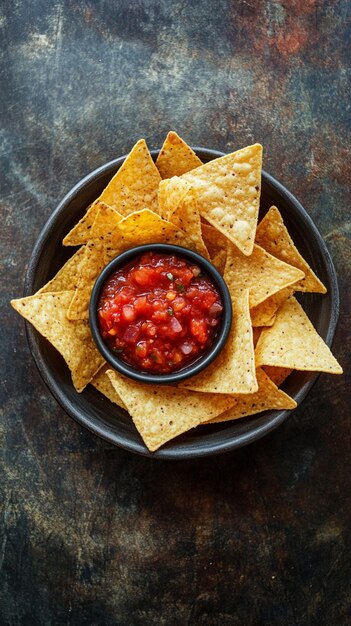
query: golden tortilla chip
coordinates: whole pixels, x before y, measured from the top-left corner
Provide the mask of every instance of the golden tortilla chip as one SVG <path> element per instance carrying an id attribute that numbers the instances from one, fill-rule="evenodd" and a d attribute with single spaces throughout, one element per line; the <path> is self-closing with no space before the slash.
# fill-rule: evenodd
<path id="1" fill-rule="evenodd" d="M 201 223 L 202 237 L 210 256 L 210 262 L 214 265 L 221 275 L 223 275 L 225 268 L 227 256 L 227 249 L 228 239 L 224 236 L 215 228 L 207 224 Z"/>
<path id="2" fill-rule="evenodd" d="M 274 325 L 269 328 L 263 329 L 256 347 L 255 354 L 257 366 L 266 365 L 281 367 L 305 371 L 317 371 L 341 374 L 342 369 L 323 340 L 314 328 L 301 306 L 294 297 L 290 297 L 286 302 L 282 304 L 277 313 Z"/>
<path id="3" fill-rule="evenodd" d="M 191 186 L 188 182 L 178 177 L 173 177 L 172 179 L 162 180 L 160 183 L 158 193 L 159 213 L 165 220 L 170 220 L 172 214 L 190 190 Z"/>
<path id="4" fill-rule="evenodd" d="M 191 187 L 188 192 L 168 218 L 170 222 L 174 224 L 179 229 L 187 234 L 189 240 L 193 242 L 193 248 L 200 254 L 207 259 L 209 259 L 209 254 L 202 238 L 200 215 L 197 206 L 196 193 Z"/>
<path id="5" fill-rule="evenodd" d="M 294 293 L 295 286 L 291 287 L 286 287 L 277 292 L 250 310 L 251 319 L 253 327 L 268 326 L 272 326 L 274 322 L 276 313 L 280 305 L 289 297 Z"/>
<path id="6" fill-rule="evenodd" d="M 73 384 L 77 391 L 81 392 L 92 379 L 104 362 L 102 357 L 96 348 L 91 335 L 89 325 L 86 321 L 72 321 L 67 319 L 66 313 L 72 299 L 73 290 L 53 293 L 44 293 L 10 301 L 13 308 L 35 327 L 62 355 L 71 371 Z"/>
<path id="7" fill-rule="evenodd" d="M 256 236 L 256 243 L 266 250 L 275 257 L 300 269 L 305 274 L 304 278 L 295 285 L 295 290 L 300 291 L 307 292 L 326 293 L 326 288 L 318 278 L 311 268 L 303 258 L 299 252 L 290 236 L 279 210 L 273 205 L 257 227 Z"/>
<path id="8" fill-rule="evenodd" d="M 262 147 L 259 143 L 209 162 L 194 170 L 183 175 L 182 178 L 191 184 L 198 193 L 198 204 L 200 213 L 211 224 L 225 235 L 240 249 L 243 254 L 248 255 L 252 253 L 255 238 L 260 198 L 262 157 Z"/>
<path id="9" fill-rule="evenodd" d="M 63 245 L 78 245 L 89 241 L 89 232 L 94 222 L 98 210 L 96 206 L 98 201 L 103 202 L 115 209 L 124 216 L 146 207 L 157 212 L 158 208 L 158 187 L 161 177 L 148 150 L 145 140 L 141 139 L 135 145 L 120 168 L 111 180 L 98 199 L 94 203 L 83 218 L 66 236 L 63 241 Z"/>
<path id="10" fill-rule="evenodd" d="M 202 165 L 202 161 L 197 157 L 195 153 L 174 131 L 170 131 L 167 136 L 158 156 L 156 161 L 156 165 L 163 179 L 171 178 L 173 176 L 179 176 Z"/>
<path id="11" fill-rule="evenodd" d="M 99 242 L 103 248 L 103 254 L 105 265 L 111 260 L 109 251 L 116 247 L 116 242 L 120 240 L 121 250 L 124 249 L 122 245 L 123 237 L 121 232 L 118 227 L 119 222 L 124 218 L 116 210 L 109 206 L 101 204 L 100 208 L 97 214 L 91 231 L 92 237 L 92 242 Z"/>
<path id="12" fill-rule="evenodd" d="M 275 293 L 286 287 L 295 283 L 303 277 L 302 271 L 277 259 L 255 244 L 252 254 L 249 257 L 245 256 L 234 246 L 229 244 L 228 249 L 227 260 L 224 277 L 227 282 L 232 284 L 236 292 L 245 289 L 250 289 L 250 308 L 253 308 Z"/>
<path id="13" fill-rule="evenodd" d="M 268 410 L 278 410 L 293 409 L 298 405 L 292 398 L 278 388 L 270 379 L 261 368 L 258 368 L 256 373 L 259 387 L 257 392 L 249 394 L 242 394 L 236 397 L 236 402 L 234 406 L 225 412 L 210 421 L 209 423 L 215 423 L 224 422 L 256 414 Z"/>
<path id="14" fill-rule="evenodd" d="M 84 258 L 81 263 L 81 269 L 79 282 L 67 312 L 68 319 L 73 320 L 85 320 L 89 319 L 89 308 L 91 293 L 95 282 L 102 270 L 105 264 L 104 257 L 104 252 L 101 243 L 90 242 L 85 248 Z"/>
<path id="15" fill-rule="evenodd" d="M 106 365 L 100 369 L 94 377 L 91 382 L 92 385 L 113 403 L 126 410 L 127 410 L 125 405 L 117 392 L 113 386 L 106 372 L 110 368 Z"/>
<path id="16" fill-rule="evenodd" d="M 134 246 L 152 243 L 168 243 L 185 247 L 195 250 L 196 248 L 191 238 L 187 234 L 180 230 L 173 224 L 163 219 L 155 213 L 147 209 L 133 213 L 119 222 L 118 227 L 113 233 L 110 245 L 106 248 L 105 252 L 109 260 L 110 260 L 125 250 Z"/>
<path id="17" fill-rule="evenodd" d="M 268 376 L 274 383 L 278 388 L 291 373 L 294 370 L 287 368 L 281 367 L 263 366 L 263 369 Z"/>
<path id="18" fill-rule="evenodd" d="M 205 370 L 180 384 L 183 388 L 210 393 L 225 394 L 250 393 L 257 390 L 252 329 L 249 311 L 248 296 L 247 290 L 242 293 L 238 293 L 232 298 L 233 312 L 233 318 L 232 327 L 226 345 L 213 363 L 208 366 Z M 231 292 L 231 287 L 228 283 Z"/>
<path id="19" fill-rule="evenodd" d="M 77 288 L 79 282 L 81 261 L 84 259 L 85 247 L 81 246 L 75 253 L 64 265 L 51 280 L 35 293 L 37 294 L 49 292 L 73 290 Z"/>
<path id="20" fill-rule="evenodd" d="M 133 381 L 112 370 L 108 370 L 108 375 L 113 386 L 125 404 L 131 416 L 136 427 L 150 451 L 154 451 L 166 442 L 217 415 L 233 405 L 234 401 L 230 395 L 204 394 L 169 386 L 144 384 Z"/>
<path id="21" fill-rule="evenodd" d="M 87 243 L 91 238 L 91 231 L 96 217 L 99 211 L 100 207 L 100 203 L 99 199 L 91 204 L 88 208 L 85 214 L 81 219 L 69 232 L 64 238 L 62 242 L 64 246 L 74 246 L 83 244 Z"/>
<path id="22" fill-rule="evenodd" d="M 112 236 L 112 234 L 117 227 L 118 223 L 123 219 L 123 216 L 110 206 L 100 202 L 98 211 L 91 230 L 91 235 L 90 240 L 96 241 L 96 240 L 100 241 L 107 240 L 108 236 Z"/>

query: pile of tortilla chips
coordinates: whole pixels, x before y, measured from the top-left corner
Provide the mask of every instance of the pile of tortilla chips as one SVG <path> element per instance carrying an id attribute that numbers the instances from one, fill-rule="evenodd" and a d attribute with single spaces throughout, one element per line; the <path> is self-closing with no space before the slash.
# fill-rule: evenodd
<path id="1" fill-rule="evenodd" d="M 13 307 L 39 331 L 61 353 L 71 371 L 74 386 L 79 393 L 90 383 L 110 400 L 128 411 L 149 450 L 153 451 L 171 439 L 203 423 L 223 422 L 273 409 L 293 409 L 297 403 L 278 387 L 294 369 L 342 374 L 342 369 L 312 325 L 294 295 L 294 291 L 325 293 L 326 289 L 297 250 L 276 207 L 272 207 L 257 227 L 261 184 L 262 146 L 256 143 L 203 165 L 190 147 L 174 132 L 169 132 L 155 164 L 144 140 L 138 141 L 120 168 L 100 195 L 87 210 L 85 215 L 65 237 L 63 245 L 80 247 L 51 281 L 32 296 L 12 301 Z M 109 368 L 96 348 L 91 336 L 88 319 L 89 301 L 94 282 L 105 265 L 122 251 L 137 245 L 158 242 L 177 244 L 198 252 L 213 263 L 224 277 L 231 293 L 233 306 L 233 323 L 227 344 L 219 356 L 206 370 L 174 387 L 141 384 L 126 378 Z"/>

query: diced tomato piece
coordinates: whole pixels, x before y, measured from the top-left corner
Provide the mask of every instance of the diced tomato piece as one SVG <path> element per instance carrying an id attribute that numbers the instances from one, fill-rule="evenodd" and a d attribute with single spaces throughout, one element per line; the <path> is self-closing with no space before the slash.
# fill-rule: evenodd
<path id="1" fill-rule="evenodd" d="M 205 321 L 196 319 L 192 319 L 190 322 L 190 329 L 193 336 L 197 338 L 200 342 L 201 343 L 205 343 L 207 339 L 207 325 Z"/>
<path id="2" fill-rule="evenodd" d="M 125 321 L 130 322 L 134 321 L 136 318 L 135 310 L 133 306 L 131 305 L 124 305 L 122 308 L 122 315 Z"/>

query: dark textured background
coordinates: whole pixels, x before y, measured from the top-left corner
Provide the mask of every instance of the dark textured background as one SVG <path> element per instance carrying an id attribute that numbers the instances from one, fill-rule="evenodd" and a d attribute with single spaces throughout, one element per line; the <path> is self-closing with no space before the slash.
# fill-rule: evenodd
<path id="1" fill-rule="evenodd" d="M 147 460 L 115 449 L 91 435 L 66 416 L 43 386 L 29 354 L 22 321 L 8 306 L 9 297 L 21 295 L 26 265 L 38 233 L 60 199 L 76 181 L 97 166 L 129 150 L 137 138 L 145 136 L 151 148 L 159 147 L 167 130 L 174 128 L 190 143 L 228 151 L 258 140 L 265 146 L 265 169 L 282 181 L 299 197 L 318 225 L 334 258 L 341 286 L 342 314 L 333 350 L 346 369 L 351 305 L 346 283 L 350 262 L 347 183 L 350 179 L 350 158 L 345 141 L 351 124 L 348 109 L 348 1 L 320 0 L 180 0 L 82 0 L 5 0 L 0 4 L 1 82 L 0 184 L 1 188 L 2 321 L 1 330 L 1 448 L 0 623 L 6 625 L 194 625 L 287 626 L 314 625 L 342 626 L 351 624 L 350 559 L 351 480 L 350 463 L 350 416 L 347 377 L 321 377 L 305 402 L 280 429 L 250 447 L 222 457 L 176 463 Z"/>

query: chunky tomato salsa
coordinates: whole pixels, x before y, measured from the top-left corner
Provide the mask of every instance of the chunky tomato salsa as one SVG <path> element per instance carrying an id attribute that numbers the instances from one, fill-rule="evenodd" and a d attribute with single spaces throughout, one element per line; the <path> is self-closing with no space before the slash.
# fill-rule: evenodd
<path id="1" fill-rule="evenodd" d="M 212 345 L 219 325 L 223 308 L 221 299 L 216 287 L 207 275 L 202 272 L 200 267 L 178 256 L 149 252 L 115 272 L 104 285 L 98 305 L 98 315 L 100 330 L 108 346 L 128 364 L 141 370 L 152 373 L 170 373 L 178 370 L 195 360 Z"/>

